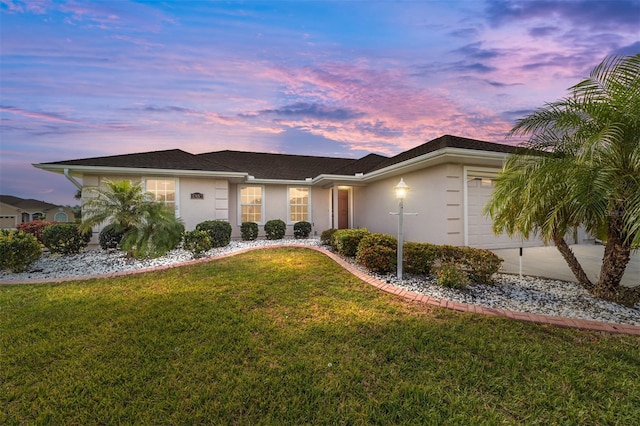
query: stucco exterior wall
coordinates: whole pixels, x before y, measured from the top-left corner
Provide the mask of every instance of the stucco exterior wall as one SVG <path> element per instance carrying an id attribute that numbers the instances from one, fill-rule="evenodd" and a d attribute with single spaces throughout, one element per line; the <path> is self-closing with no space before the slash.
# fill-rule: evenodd
<path id="1" fill-rule="evenodd" d="M 404 174 L 402 178 L 410 186 L 410 190 L 404 202 L 404 213 L 417 213 L 417 215 L 404 215 L 404 241 L 418 241 L 439 244 L 448 244 L 463 245 L 462 208 L 462 167 L 454 164 L 446 164 Z M 354 223 L 355 227 L 365 227 L 371 231 L 398 235 L 398 217 L 389 213 L 398 211 L 398 202 L 396 198 L 394 188 L 400 180 L 400 175 L 375 182 L 366 187 L 358 188 L 354 191 L 355 202 Z"/>
<path id="2" fill-rule="evenodd" d="M 184 222 L 186 230 L 193 230 L 197 224 L 209 220 L 229 220 L 229 185 L 226 180 L 199 178 L 179 178 L 179 193 L 178 198 L 180 217 Z M 202 194 L 202 198 L 192 198 L 192 194 Z"/>

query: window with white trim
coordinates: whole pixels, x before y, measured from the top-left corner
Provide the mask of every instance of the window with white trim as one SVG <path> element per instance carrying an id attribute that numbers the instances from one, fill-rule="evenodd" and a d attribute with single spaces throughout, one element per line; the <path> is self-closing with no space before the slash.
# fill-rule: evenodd
<path id="1" fill-rule="evenodd" d="M 309 221 L 309 187 L 289 187 L 289 222 Z"/>
<path id="2" fill-rule="evenodd" d="M 64 212 L 56 212 L 54 216 L 54 222 L 68 222 L 68 215 Z"/>
<path id="3" fill-rule="evenodd" d="M 261 223 L 263 220 L 263 186 L 240 186 L 240 218 L 241 222 L 250 222 Z"/>
<path id="4" fill-rule="evenodd" d="M 164 203 L 171 211 L 175 211 L 176 203 L 176 181 L 173 179 L 147 179 L 145 182 L 145 186 L 146 192 L 151 194 L 154 201 Z"/>

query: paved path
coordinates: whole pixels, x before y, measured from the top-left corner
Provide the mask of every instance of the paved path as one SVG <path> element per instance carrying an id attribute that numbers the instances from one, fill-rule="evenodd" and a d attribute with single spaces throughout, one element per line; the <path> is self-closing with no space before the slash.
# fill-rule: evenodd
<path id="1" fill-rule="evenodd" d="M 408 291 L 381 281 L 359 270 L 336 254 L 320 247 L 298 244 L 284 244 L 277 247 L 296 247 L 312 249 L 326 255 L 356 277 L 381 290 L 415 302 L 449 309 L 461 312 L 466 312 L 507 318 L 540 324 L 549 324 L 566 328 L 572 328 L 640 336 L 640 326 L 568 318 L 510 311 L 505 309 L 491 308 L 438 299 L 426 295 Z M 255 250 L 261 250 L 263 247 L 255 247 L 241 250 L 223 255 L 195 260 L 184 263 L 110 274 L 51 280 L 39 280 L 30 282 L 60 282 L 96 278 L 107 278 L 168 269 L 175 267 L 206 262 L 228 257 Z M 2 284 L 19 284 L 15 282 L 6 282 Z"/>
<path id="2" fill-rule="evenodd" d="M 551 246 L 547 247 L 523 248 L 522 265 L 522 274 L 527 275 L 558 279 L 566 281 L 577 281 L 556 247 Z M 597 282 L 604 252 L 604 245 L 573 245 L 571 247 L 588 276 L 593 282 Z M 633 287 L 640 285 L 640 251 L 633 253 L 622 281 L 623 285 Z M 509 273 L 519 273 L 519 249 L 503 249 L 499 250 L 493 250 L 496 254 L 504 259 L 503 269 Z"/>

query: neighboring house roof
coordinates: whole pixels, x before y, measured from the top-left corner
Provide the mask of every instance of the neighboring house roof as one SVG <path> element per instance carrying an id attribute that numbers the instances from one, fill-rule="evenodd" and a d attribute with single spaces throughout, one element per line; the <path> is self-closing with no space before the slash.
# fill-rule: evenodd
<path id="1" fill-rule="evenodd" d="M 197 156 L 212 162 L 226 164 L 237 170 L 241 170 L 258 179 L 264 179 L 303 180 L 307 178 L 312 178 L 320 174 L 344 167 L 359 160 L 354 159 L 331 157 L 325 157 L 298 155 L 264 153 L 226 150 L 201 154 Z"/>
<path id="2" fill-rule="evenodd" d="M 164 169 L 177 170 L 212 170 L 237 172 L 240 170 L 234 170 L 228 166 L 205 159 L 178 149 L 168 150 L 98 157 L 62 161 L 46 163 L 41 163 L 47 165 L 58 165 L 81 166 L 134 168 Z"/>
<path id="3" fill-rule="evenodd" d="M 265 180 L 304 180 L 308 178 L 315 179 L 322 176 L 341 176 L 345 179 L 354 179 L 356 175 L 386 170 L 392 170 L 410 160 L 438 151 L 450 149 L 470 150 L 506 154 L 515 152 L 516 147 L 509 145 L 488 142 L 449 135 L 445 135 L 390 158 L 376 154 L 370 154 L 359 159 L 317 156 L 250 152 L 226 150 L 194 155 L 178 149 L 99 157 L 35 164 L 39 168 L 59 172 L 63 169 L 77 170 L 107 167 L 107 168 L 138 169 L 149 169 L 160 170 L 217 173 L 232 175 L 237 177 L 242 175 Z"/>
<path id="4" fill-rule="evenodd" d="M 24 199 L 17 197 L 9 195 L 0 195 L 0 202 L 14 207 L 22 210 L 29 211 L 40 211 L 44 212 L 53 209 L 57 209 L 62 206 L 60 206 L 45 202 L 33 199 Z"/>

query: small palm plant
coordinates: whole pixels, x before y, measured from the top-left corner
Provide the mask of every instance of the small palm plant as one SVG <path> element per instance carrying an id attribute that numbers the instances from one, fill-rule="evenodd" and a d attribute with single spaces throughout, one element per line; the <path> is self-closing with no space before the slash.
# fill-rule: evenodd
<path id="1" fill-rule="evenodd" d="M 175 217 L 164 205 L 153 200 L 150 194 L 144 192 L 141 184 L 131 182 L 127 180 L 119 181 L 105 181 L 106 187 L 91 189 L 90 199 L 83 205 L 83 221 L 81 225 L 83 230 L 89 230 L 98 225 L 105 223 L 113 228 L 114 232 L 125 232 L 120 246 L 131 256 L 140 257 L 148 256 L 153 257 L 161 256 L 178 245 L 184 228 L 180 220 Z"/>

